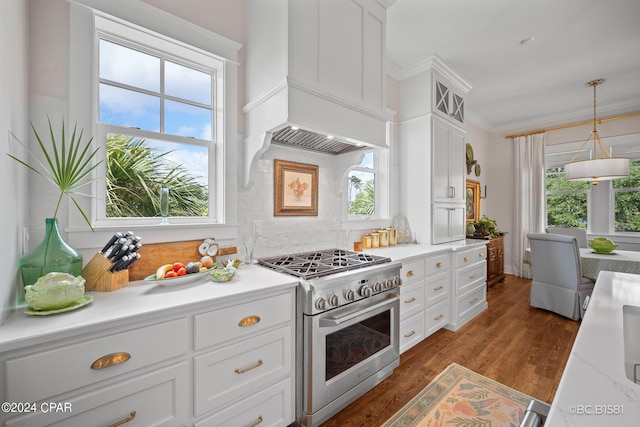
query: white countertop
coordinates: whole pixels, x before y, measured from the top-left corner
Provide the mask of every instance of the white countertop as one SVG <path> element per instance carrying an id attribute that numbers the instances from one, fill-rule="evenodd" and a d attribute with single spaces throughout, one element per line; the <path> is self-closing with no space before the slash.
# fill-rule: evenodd
<path id="1" fill-rule="evenodd" d="M 214 308 L 218 305 L 237 300 L 241 302 L 249 298 L 297 286 L 298 282 L 295 277 L 282 274 L 260 266 L 242 264 L 231 281 L 222 283 L 214 282 L 205 275 L 202 280 L 195 283 L 179 285 L 170 287 L 141 281 L 132 282 L 126 287 L 113 292 L 86 292 L 95 298 L 91 304 L 77 310 L 48 316 L 31 316 L 24 313 L 24 307 L 15 309 L 0 327 L 0 353 L 21 347 L 28 339 L 30 344 L 50 341 L 67 336 L 73 336 L 79 327 L 93 326 L 98 327 L 108 322 L 126 324 L 158 311 L 172 313 L 183 310 L 185 306 Z"/>
<path id="2" fill-rule="evenodd" d="M 486 245 L 489 240 L 473 239 L 468 239 L 449 243 L 436 245 L 420 244 L 405 244 L 380 248 L 370 249 L 364 249 L 363 252 L 375 255 L 387 256 L 394 261 L 401 261 L 427 255 L 435 255 L 439 253 L 445 253 L 451 251 L 457 251 Z"/>
<path id="3" fill-rule="evenodd" d="M 634 383 L 626 377 L 624 367 L 623 305 L 631 305 L 640 306 L 640 275 L 604 271 L 600 273 L 589 305 L 579 330 L 552 405 L 545 426 L 553 427 L 560 426 L 598 427 L 605 426 L 640 426 L 640 385 Z"/>

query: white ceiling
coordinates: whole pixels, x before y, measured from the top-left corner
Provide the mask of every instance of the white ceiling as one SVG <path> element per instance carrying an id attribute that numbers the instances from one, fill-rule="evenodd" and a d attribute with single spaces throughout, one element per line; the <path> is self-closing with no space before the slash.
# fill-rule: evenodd
<path id="1" fill-rule="evenodd" d="M 590 119 L 593 113 L 593 90 L 584 83 L 597 78 L 607 79 L 597 90 L 598 118 L 640 111 L 640 0 L 397 0 L 387 11 L 387 57 L 399 78 L 407 67 L 435 54 L 473 87 L 465 98 L 467 118 L 488 130 L 497 132 Z M 528 37 L 535 37 L 534 43 L 522 46 L 517 42 Z"/>

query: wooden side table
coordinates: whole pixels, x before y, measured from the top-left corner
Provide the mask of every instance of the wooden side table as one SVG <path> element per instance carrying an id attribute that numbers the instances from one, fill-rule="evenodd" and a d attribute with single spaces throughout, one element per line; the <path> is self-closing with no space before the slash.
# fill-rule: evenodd
<path id="1" fill-rule="evenodd" d="M 487 289 L 496 283 L 505 281 L 504 264 L 504 234 L 496 237 L 473 237 L 469 236 L 469 238 L 488 240 L 487 247 Z"/>

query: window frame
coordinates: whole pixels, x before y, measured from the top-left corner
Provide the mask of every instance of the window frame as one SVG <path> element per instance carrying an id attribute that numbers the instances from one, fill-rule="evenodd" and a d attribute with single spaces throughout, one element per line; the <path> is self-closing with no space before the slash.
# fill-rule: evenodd
<path id="1" fill-rule="evenodd" d="M 588 232 L 591 222 L 591 211 L 590 207 L 591 197 L 591 185 L 589 185 L 589 188 L 580 190 L 563 190 L 559 189 L 550 191 L 546 190 L 546 179 L 549 169 L 554 168 L 562 169 L 562 173 L 564 174 L 564 166 L 553 166 L 547 167 L 545 164 L 545 227 L 551 227 L 548 223 L 548 196 L 552 195 L 573 194 L 586 194 L 586 217 L 587 225 L 586 229 Z M 556 227 L 561 227 L 564 225 L 550 225 Z M 558 187 L 560 186 L 558 182 Z"/>
<path id="2" fill-rule="evenodd" d="M 194 222 L 164 226 L 157 224 L 142 224 L 131 226 L 127 219 L 109 224 L 94 224 L 93 230 L 89 229 L 77 209 L 66 209 L 67 223 L 66 231 L 69 244 L 80 250 L 101 247 L 116 231 L 131 230 L 145 237 L 145 243 L 169 242 L 202 239 L 203 235 L 215 235 L 216 239 L 235 239 L 238 234 L 238 188 L 237 169 L 239 136 L 237 132 L 238 70 L 238 54 L 242 45 L 187 21 L 179 19 L 143 2 L 134 2 L 124 7 L 122 3 L 109 0 L 75 0 L 70 2 L 69 57 L 69 92 L 68 103 L 48 99 L 48 108 L 60 108 L 67 111 L 71 124 L 75 123 L 87 135 L 97 135 L 97 118 L 93 116 L 97 96 L 94 78 L 97 72 L 95 20 L 98 16 L 169 38 L 183 45 L 208 54 L 220 60 L 223 65 L 224 78 L 218 93 L 225 96 L 223 102 L 218 104 L 222 111 L 219 141 L 225 142 L 216 146 L 216 169 L 222 174 L 217 186 L 225 190 L 217 193 L 215 205 L 217 224 L 210 221 L 198 223 Z M 96 180 L 99 176 L 96 171 L 83 192 L 93 197 L 82 197 L 77 200 L 80 206 L 92 219 L 95 211 Z M 94 148 L 100 148 L 94 137 Z"/>
<path id="3" fill-rule="evenodd" d="M 640 192 L 640 187 L 627 187 L 617 188 L 613 186 L 614 181 L 610 181 L 610 191 L 611 197 L 609 221 L 610 229 L 610 234 L 622 235 L 635 236 L 640 236 L 640 231 L 616 231 L 616 221 L 615 217 L 616 205 L 616 196 L 618 193 L 633 192 Z M 640 163 L 640 153 L 637 158 L 630 158 L 630 162 L 635 161 Z M 640 170 L 640 164 L 636 166 L 633 166 L 630 164 L 629 168 L 630 172 L 632 167 L 639 168 Z"/>
<path id="4" fill-rule="evenodd" d="M 369 151 L 363 152 L 358 165 L 350 167 L 347 172 L 347 216 L 348 220 L 362 220 L 375 219 L 380 217 L 379 213 L 380 205 L 379 188 L 380 186 L 378 169 L 379 157 L 374 149 L 373 151 Z M 351 214 L 349 207 L 349 177 L 352 171 L 356 171 L 373 174 L 374 186 L 374 215 L 356 214 Z M 367 154 L 372 154 L 372 167 L 370 168 L 361 166 L 364 159 Z"/>

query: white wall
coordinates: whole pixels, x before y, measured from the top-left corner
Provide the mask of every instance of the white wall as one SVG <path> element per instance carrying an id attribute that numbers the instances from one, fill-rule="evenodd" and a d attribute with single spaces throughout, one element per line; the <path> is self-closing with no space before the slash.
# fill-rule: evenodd
<path id="1" fill-rule="evenodd" d="M 24 0 L 3 0 L 0 16 L 0 55 L 5 61 L 0 70 L 0 148 L 0 192 L 3 196 L 4 205 L 0 212 L 0 239 L 3 243 L 0 250 L 0 256 L 6 266 L 0 282 L 0 323 L 7 313 L 6 308 L 14 305 L 16 286 L 13 284 L 18 283 L 18 262 L 22 252 L 22 231 L 27 204 L 26 170 L 8 157 L 6 152 L 21 158 L 25 153 L 13 142 L 9 142 L 9 131 L 25 142 L 28 134 L 27 123 L 27 99 L 28 83 L 27 79 L 28 61 L 28 45 L 29 41 L 27 27 L 28 6 Z"/>

